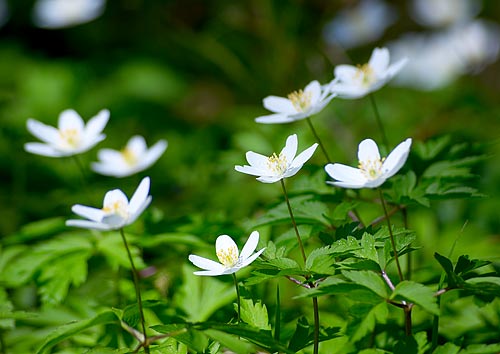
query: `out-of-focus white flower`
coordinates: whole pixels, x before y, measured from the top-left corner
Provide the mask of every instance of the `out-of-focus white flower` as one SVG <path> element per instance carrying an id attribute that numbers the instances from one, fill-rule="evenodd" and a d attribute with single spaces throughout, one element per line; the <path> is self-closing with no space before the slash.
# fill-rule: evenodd
<path id="1" fill-rule="evenodd" d="M 271 124 L 282 123 L 287 123 L 307 118 L 321 111 L 336 95 L 330 92 L 327 87 L 322 87 L 318 81 L 313 81 L 306 86 L 304 90 L 295 91 L 288 95 L 288 98 L 273 96 L 268 96 L 262 101 L 265 108 L 275 113 L 274 114 L 258 117 L 254 120 L 259 123 Z"/>
<path id="2" fill-rule="evenodd" d="M 131 175 L 146 169 L 155 163 L 165 151 L 167 147 L 167 140 L 159 140 L 155 145 L 148 149 L 145 140 L 142 136 L 133 136 L 127 143 L 125 148 L 121 151 L 110 149 L 101 149 L 98 153 L 99 162 L 92 163 L 92 169 L 97 173 L 108 176 L 123 177 Z"/>
<path id="3" fill-rule="evenodd" d="M 33 20 L 36 26 L 49 29 L 53 29 L 69 27 L 89 22 L 101 16 L 105 9 L 105 0 L 38 0 L 35 4 L 33 11 Z"/>
<path id="4" fill-rule="evenodd" d="M 102 209 L 95 208 L 77 204 L 72 207 L 72 211 L 76 214 L 89 220 L 84 220 L 74 219 L 66 221 L 66 225 L 90 229 L 105 230 L 117 230 L 133 223 L 142 213 L 150 203 L 153 198 L 149 195 L 150 181 L 149 177 L 145 177 L 141 182 L 129 202 L 126 195 L 119 189 L 109 191 L 105 195 Z"/>
<path id="5" fill-rule="evenodd" d="M 212 276 L 216 276 L 228 274 L 232 274 L 252 263 L 266 249 L 264 248 L 253 254 L 259 242 L 259 234 L 257 231 L 253 231 L 249 237 L 240 254 L 237 245 L 230 236 L 226 235 L 219 236 L 216 241 L 216 253 L 220 263 L 214 261 L 206 258 L 195 255 L 190 255 L 189 260 L 196 266 L 205 270 L 193 272 L 195 275 Z"/>
<path id="6" fill-rule="evenodd" d="M 336 163 L 326 165 L 325 169 L 328 175 L 337 181 L 332 182 L 328 181 L 327 183 L 340 187 L 357 189 L 364 188 L 374 188 L 378 187 L 399 171 L 406 161 L 411 147 L 412 139 L 408 138 L 397 146 L 386 158 L 381 158 L 377 144 L 371 139 L 365 139 L 359 144 L 358 151 L 358 156 L 359 164 L 357 169 L 346 165 Z"/>
<path id="7" fill-rule="evenodd" d="M 410 15 L 420 24 L 431 27 L 448 27 L 468 21 L 478 14 L 481 9 L 481 3 L 477 0 L 413 0 L 410 9 Z"/>
<path id="8" fill-rule="evenodd" d="M 481 20 L 475 20 L 460 26 L 455 26 L 451 31 L 450 35 L 451 39 L 451 43 L 467 71 L 475 73 L 480 71 L 487 65 L 497 60 L 499 54 L 500 44 L 500 30 L 497 24 Z"/>
<path id="9" fill-rule="evenodd" d="M 285 178 L 295 175 L 302 167 L 305 162 L 310 159 L 319 144 L 316 143 L 296 156 L 298 144 L 297 134 L 293 134 L 287 138 L 285 147 L 282 150 L 279 155 L 275 153 L 269 157 L 250 151 L 245 154 L 249 165 L 239 166 L 235 166 L 236 171 L 248 174 L 255 176 L 259 176 L 257 180 L 264 183 L 273 183 Z"/>
<path id="10" fill-rule="evenodd" d="M 360 46 L 374 41 L 380 38 L 388 27 L 394 23 L 397 17 L 396 11 L 382 0 L 361 0 L 357 6 L 341 10 L 332 21 L 327 24 L 323 31 L 323 36 L 328 43 L 336 43 L 346 49 Z"/>
<path id="11" fill-rule="evenodd" d="M 71 109 L 63 111 L 59 116 L 58 128 L 51 127 L 31 118 L 27 120 L 27 128 L 32 134 L 44 143 L 32 142 L 24 145 L 26 151 L 35 154 L 51 157 L 58 157 L 75 155 L 86 151 L 90 149 L 106 137 L 102 132 L 109 118 L 109 110 L 102 110 L 85 124 L 79 114 Z"/>
<path id="12" fill-rule="evenodd" d="M 379 89 L 395 76 L 403 67 L 406 63 L 407 59 L 403 58 L 390 65 L 390 56 L 388 48 L 375 48 L 368 63 L 360 66 L 344 65 L 339 65 L 335 67 L 334 72 L 335 77 L 329 86 L 332 93 L 336 93 L 341 98 L 354 99 L 359 98 Z"/>

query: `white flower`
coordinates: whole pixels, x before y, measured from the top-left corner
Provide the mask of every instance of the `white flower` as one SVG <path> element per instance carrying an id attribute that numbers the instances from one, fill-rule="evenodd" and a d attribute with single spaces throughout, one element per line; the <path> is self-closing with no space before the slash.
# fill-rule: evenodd
<path id="1" fill-rule="evenodd" d="M 323 36 L 328 43 L 338 44 L 345 49 L 356 47 L 372 42 L 380 38 L 388 27 L 394 23 L 397 17 L 395 10 L 385 2 L 381 0 L 362 0 L 354 6 L 343 9 L 339 11 L 333 20 L 326 25 L 323 31 Z"/>
<path id="2" fill-rule="evenodd" d="M 305 162 L 312 156 L 318 145 L 317 142 L 296 157 L 298 142 L 297 135 L 293 134 L 287 138 L 285 147 L 282 150 L 279 155 L 275 153 L 269 157 L 250 151 L 246 152 L 246 159 L 250 165 L 240 166 L 235 166 L 236 171 L 256 176 L 259 176 L 257 180 L 264 183 L 273 183 L 285 178 L 295 175 L 302 167 Z"/>
<path id="3" fill-rule="evenodd" d="M 35 5 L 33 11 L 33 21 L 38 27 L 50 29 L 69 27 L 89 22 L 101 16 L 105 8 L 105 0 L 38 0 Z"/>
<path id="4" fill-rule="evenodd" d="M 102 132 L 109 118 L 109 110 L 101 110 L 97 115 L 90 119 L 86 125 L 76 111 L 70 109 L 64 111 L 59 115 L 58 128 L 46 125 L 33 119 L 28 119 L 27 124 L 27 128 L 34 136 L 43 141 L 43 143 L 34 142 L 25 144 L 25 150 L 31 153 L 45 156 L 54 157 L 70 156 L 84 152 L 90 149 L 106 137 Z"/>
<path id="5" fill-rule="evenodd" d="M 264 248 L 253 254 L 259 241 L 259 235 L 258 231 L 253 231 L 249 237 L 240 254 L 237 245 L 229 235 L 220 235 L 216 241 L 216 253 L 220 263 L 214 261 L 206 258 L 195 255 L 189 255 L 189 260 L 196 266 L 205 270 L 193 272 L 195 275 L 214 276 L 229 274 L 232 274 L 252 263 L 266 249 Z"/>
<path id="6" fill-rule="evenodd" d="M 329 92 L 328 87 L 322 87 L 318 81 L 313 81 L 306 86 L 304 90 L 295 91 L 289 94 L 287 98 L 272 96 L 266 97 L 263 101 L 264 107 L 275 114 L 257 117 L 255 121 L 259 123 L 270 124 L 283 123 L 287 123 L 303 119 L 313 115 L 321 111 L 336 95 Z"/>
<path id="7" fill-rule="evenodd" d="M 97 173 L 108 176 L 121 177 L 128 176 L 146 169 L 155 163 L 165 151 L 167 147 L 167 140 L 161 140 L 159 141 L 148 150 L 145 140 L 142 136 L 133 136 L 127 143 L 125 148 L 120 151 L 109 149 L 101 149 L 98 153 L 99 162 L 92 163 L 92 169 Z"/>
<path id="8" fill-rule="evenodd" d="M 339 65 L 335 67 L 334 72 L 335 78 L 330 84 L 330 88 L 331 92 L 336 93 L 338 97 L 350 99 L 359 98 L 379 89 L 395 76 L 403 67 L 406 63 L 408 59 L 404 58 L 390 65 L 390 56 L 388 48 L 375 48 L 370 58 L 369 62 L 360 66 L 344 65 Z"/>
<path id="9" fill-rule="evenodd" d="M 359 144 L 358 151 L 359 167 L 355 168 L 338 163 L 325 165 L 325 169 L 328 175 L 338 181 L 332 182 L 326 182 L 339 187 L 356 189 L 363 188 L 375 188 L 380 186 L 389 178 L 396 174 L 404 164 L 408 156 L 412 141 L 412 139 L 408 138 L 397 146 L 387 157 L 381 159 L 377 145 L 372 139 L 365 139 Z"/>
<path id="10" fill-rule="evenodd" d="M 468 21 L 478 14 L 481 9 L 481 2 L 477 0 L 413 0 L 410 7 L 410 15 L 419 23 L 426 26 L 435 27 L 446 27 L 467 22 Z"/>
<path id="11" fill-rule="evenodd" d="M 142 213 L 150 203 L 153 198 L 149 195 L 150 181 L 149 177 L 145 177 L 141 182 L 129 202 L 126 195 L 119 189 L 112 190 L 106 193 L 104 200 L 102 209 L 95 208 L 77 204 L 72 207 L 72 211 L 76 214 L 89 220 L 67 220 L 65 225 L 84 228 L 102 230 L 117 230 L 133 223 Z"/>

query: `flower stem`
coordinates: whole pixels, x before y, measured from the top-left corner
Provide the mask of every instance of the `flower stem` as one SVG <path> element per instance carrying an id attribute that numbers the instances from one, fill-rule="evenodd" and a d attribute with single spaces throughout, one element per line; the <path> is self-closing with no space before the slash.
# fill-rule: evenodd
<path id="1" fill-rule="evenodd" d="M 235 273 L 232 273 L 237 296 L 237 304 L 238 312 L 237 323 L 240 323 L 241 319 L 241 308 L 240 297 L 240 293 L 238 285 L 237 278 Z"/>
<path id="2" fill-rule="evenodd" d="M 145 325 L 145 320 L 144 315 L 141 295 L 139 286 L 138 275 L 137 271 L 135 267 L 131 253 L 124 233 L 123 228 L 121 228 L 120 231 L 121 236 L 128 255 L 128 256 L 132 270 L 134 285 L 135 287 L 136 297 L 138 304 L 141 323 L 143 333 L 144 337 L 143 343 L 145 344 L 144 347 L 146 354 L 150 354 L 149 348 L 147 344 L 148 342 Z"/>
<path id="3" fill-rule="evenodd" d="M 312 299 L 313 303 L 314 323 L 314 341 L 313 354 L 318 354 L 319 352 L 319 312 L 318 301 L 317 297 L 313 297 Z"/>
<path id="4" fill-rule="evenodd" d="M 310 119 L 310 117 L 307 117 L 306 120 L 311 130 L 323 153 L 324 154 L 328 164 L 329 162 L 330 164 L 331 160 L 319 136 L 314 128 Z"/>
<path id="5" fill-rule="evenodd" d="M 384 127 L 382 123 L 378 109 L 375 101 L 374 94 L 372 93 L 370 94 L 369 95 L 370 99 L 375 115 L 376 120 L 379 127 L 382 138 L 383 143 L 387 149 L 389 146 L 387 136 L 386 136 Z"/>
<path id="6" fill-rule="evenodd" d="M 303 244 L 300 236 L 294 216 L 291 207 L 286 189 L 285 184 L 283 179 L 280 180 L 281 184 L 285 198 L 287 205 L 288 209 L 295 232 L 304 263 L 305 263 L 307 258 L 305 252 Z"/>
<path id="7" fill-rule="evenodd" d="M 381 201 L 388 226 L 391 243 L 393 250 L 395 261 L 397 266 L 398 274 L 400 281 L 403 281 L 404 279 L 402 272 L 396 247 L 394 237 L 390 220 L 387 210 L 385 202 L 382 191 L 380 188 L 378 188 L 380 196 Z"/>

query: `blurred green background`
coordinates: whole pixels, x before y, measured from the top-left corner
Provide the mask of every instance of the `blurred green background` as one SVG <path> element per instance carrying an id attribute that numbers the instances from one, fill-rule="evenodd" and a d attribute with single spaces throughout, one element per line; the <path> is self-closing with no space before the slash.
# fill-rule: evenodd
<path id="1" fill-rule="evenodd" d="M 375 46 L 381 46 L 405 32 L 425 30 L 408 16 L 409 2 L 391 2 L 400 15 L 398 19 L 377 41 L 349 50 L 326 42 L 322 34 L 327 23 L 344 7 L 356 5 L 357 1 L 224 1 L 188 0 L 184 1 L 136 0 L 108 1 L 103 15 L 89 23 L 62 29 L 41 29 L 33 25 L 31 11 L 34 1 L 9 1 L 9 17 L 0 32 L 0 228 L 1 237 L 17 232 L 25 223 L 52 217 L 69 218 L 71 205 L 78 203 L 99 206 L 106 190 L 120 188 L 130 195 L 142 176 L 151 175 L 154 200 L 151 214 L 162 222 L 157 224 L 158 231 L 171 231 L 190 223 L 192 232 L 212 240 L 220 233 L 230 233 L 235 226 L 241 227 L 246 219 L 262 213 L 269 204 L 279 200 L 280 190 L 254 181 L 251 177 L 236 173 L 233 165 L 245 163 L 244 154 L 248 149 L 267 154 L 282 148 L 288 134 L 299 133 L 299 150 L 315 141 L 304 123 L 268 126 L 255 123 L 253 118 L 267 113 L 260 102 L 270 94 L 284 96 L 314 80 L 326 83 L 332 79 L 334 65 L 366 62 Z M 487 198 L 437 204 L 437 215 L 423 208 L 415 211 L 411 226 L 417 228 L 426 240 L 437 240 L 441 252 L 450 248 L 449 237 L 440 246 L 438 235 L 450 233 L 452 240 L 467 220 L 471 239 L 479 233 L 490 243 L 498 243 L 500 180 L 499 147 L 500 109 L 500 65 L 497 61 L 475 75 L 464 75 L 445 87 L 432 91 L 387 87 L 376 93 L 377 102 L 393 147 L 408 136 L 419 142 L 449 134 L 452 141 L 469 143 L 489 156 L 475 171 L 474 183 Z M 108 147 L 118 149 L 134 134 L 144 135 L 149 144 L 165 138 L 170 143 L 167 151 L 153 167 L 137 176 L 119 180 L 87 172 L 87 187 L 82 187 L 77 166 L 69 159 L 54 159 L 27 154 L 22 144 L 36 140 L 25 130 L 26 120 L 30 117 L 56 126 L 58 114 L 66 108 L 76 109 L 86 121 L 104 107 L 112 112 L 106 129 L 107 139 L 82 157 L 85 164 L 95 161 L 97 148 Z M 335 161 L 354 164 L 358 141 L 366 137 L 379 138 L 369 100 L 335 100 L 313 120 Z M 484 1 L 480 17 L 494 21 L 500 20 L 500 2 Z M 318 152 L 312 159 L 310 170 L 319 171 L 325 163 Z M 488 247 L 482 247 L 489 257 Z"/>

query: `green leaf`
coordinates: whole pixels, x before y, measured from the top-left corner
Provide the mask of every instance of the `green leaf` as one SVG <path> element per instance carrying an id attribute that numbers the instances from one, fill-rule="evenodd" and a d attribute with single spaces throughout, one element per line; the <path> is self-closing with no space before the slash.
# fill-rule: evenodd
<path id="1" fill-rule="evenodd" d="M 138 242 L 142 247 L 147 248 L 154 248 L 163 245 L 183 245 L 190 246 L 194 248 L 202 248 L 208 245 L 204 242 L 197 236 L 191 234 L 176 232 L 170 233 L 165 233 L 153 235 L 146 237 L 139 238 Z"/>
<path id="2" fill-rule="evenodd" d="M 20 229 L 20 231 L 6 237 L 1 241 L 5 245 L 19 244 L 26 243 L 32 241 L 46 238 L 50 236 L 58 233 L 66 229 L 65 223 L 65 219 L 60 217 L 56 217 L 37 221 L 26 224 Z"/>
<path id="3" fill-rule="evenodd" d="M 348 279 L 355 283 L 365 287 L 384 299 L 388 298 L 387 288 L 380 275 L 374 272 L 370 271 L 343 271 L 342 274 Z"/>
<path id="4" fill-rule="evenodd" d="M 350 322 L 348 325 L 347 331 L 351 342 L 356 342 L 362 339 L 369 334 L 373 333 L 374 330 L 377 323 L 385 324 L 389 313 L 386 302 L 381 302 L 374 306 L 369 304 L 359 303 L 352 306 L 349 311 L 354 318 L 354 321 Z"/>
<path id="5" fill-rule="evenodd" d="M 458 354 L 460 350 L 460 347 L 459 347 L 454 344 L 450 342 L 448 342 L 441 346 L 439 346 L 434 350 L 432 354 Z"/>
<path id="6" fill-rule="evenodd" d="M 414 282 L 410 281 L 401 281 L 395 288 L 391 296 L 391 300 L 404 300 L 409 302 L 414 303 L 420 306 L 425 310 L 435 315 L 439 315 L 439 309 L 433 290 L 419 283 Z"/>
<path id="7" fill-rule="evenodd" d="M 208 345 L 208 340 L 206 336 L 200 331 L 194 329 L 192 324 L 188 323 L 176 323 L 178 324 L 157 325 L 150 327 L 154 330 L 160 333 L 165 334 L 169 334 L 173 338 L 189 347 L 199 353 L 203 353 Z"/>
<path id="8" fill-rule="evenodd" d="M 130 263 L 123 241 L 119 232 L 110 232 L 97 239 L 96 249 L 103 254 L 111 267 L 116 270 L 120 267 L 130 269 Z M 128 244 L 136 268 L 141 269 L 145 267 L 145 265 L 140 255 L 141 253 L 140 249 L 132 243 L 135 238 L 130 235 L 126 234 Z"/>
<path id="9" fill-rule="evenodd" d="M 307 346 L 310 329 L 310 325 L 305 317 L 302 317 L 298 319 L 295 331 L 292 336 L 290 340 L 288 348 L 294 352 L 296 352 L 301 349 Z"/>
<path id="10" fill-rule="evenodd" d="M 315 249 L 311 252 L 307 258 L 305 266 L 308 271 L 314 272 L 318 274 L 326 275 L 331 274 L 335 274 L 335 270 L 334 265 L 335 261 L 333 256 L 331 255 L 331 251 L 330 247 L 324 247 Z"/>
<path id="11" fill-rule="evenodd" d="M 45 341 L 42 345 L 37 351 L 36 354 L 46 354 L 50 353 L 50 349 L 54 346 L 60 342 L 69 338 L 83 331 L 95 326 L 107 324 L 115 323 L 119 325 L 118 319 L 113 311 L 107 311 L 102 313 L 101 313 L 90 319 L 76 322 L 65 325 L 55 330 L 55 331 L 48 335 Z"/>
<path id="12" fill-rule="evenodd" d="M 464 350 L 460 351 L 460 354 L 498 354 L 500 351 L 500 344 L 472 344 L 474 345 L 470 345 Z"/>
<path id="13" fill-rule="evenodd" d="M 360 242 L 361 249 L 358 250 L 353 253 L 358 257 L 374 261 L 376 263 L 378 263 L 379 259 L 378 258 L 378 254 L 375 245 L 375 240 L 374 236 L 368 233 L 364 233 Z"/>
<path id="14" fill-rule="evenodd" d="M 259 301 L 257 301 L 254 303 L 252 299 L 240 298 L 241 306 L 241 319 L 248 324 L 259 329 L 268 330 L 272 329 L 269 323 L 268 313 L 266 306 Z"/>

